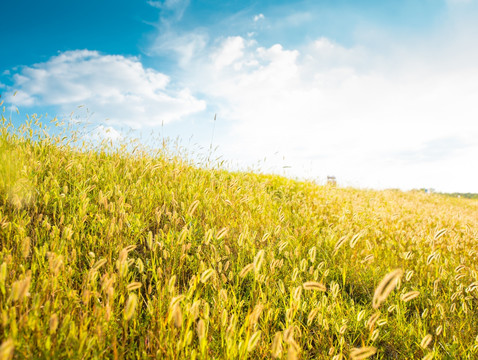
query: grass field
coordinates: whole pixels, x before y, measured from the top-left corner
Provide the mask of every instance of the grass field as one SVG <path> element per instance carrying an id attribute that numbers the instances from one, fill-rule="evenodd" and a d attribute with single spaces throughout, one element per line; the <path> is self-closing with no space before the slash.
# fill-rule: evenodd
<path id="1" fill-rule="evenodd" d="M 191 162 L 161 150 L 154 155 L 139 148 L 90 146 L 81 151 L 67 143 L 73 137 L 48 136 L 34 116 L 28 125 L 16 129 L 3 117 L 0 139 L 0 359 L 88 359 L 92 358 L 165 359 L 473 359 L 478 357 L 478 273 L 478 201 L 412 192 L 363 190 L 325 186 L 274 176 L 194 167 Z"/>

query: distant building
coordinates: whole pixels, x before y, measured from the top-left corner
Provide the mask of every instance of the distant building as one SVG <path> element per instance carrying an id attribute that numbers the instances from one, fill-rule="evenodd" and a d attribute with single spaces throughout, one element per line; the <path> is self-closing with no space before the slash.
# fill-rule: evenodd
<path id="1" fill-rule="evenodd" d="M 327 185 L 334 186 L 338 185 L 337 184 L 336 177 L 334 176 L 327 176 Z"/>

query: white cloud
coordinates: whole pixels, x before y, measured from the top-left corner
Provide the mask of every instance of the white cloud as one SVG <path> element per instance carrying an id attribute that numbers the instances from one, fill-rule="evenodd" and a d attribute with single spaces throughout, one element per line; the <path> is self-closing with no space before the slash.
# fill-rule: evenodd
<path id="1" fill-rule="evenodd" d="M 201 55 L 208 42 L 208 36 L 204 31 L 197 29 L 192 32 L 177 31 L 175 25 L 180 22 L 185 12 L 189 5 L 189 0 L 171 0 L 157 1 L 149 0 L 148 4 L 156 8 L 160 9 L 160 17 L 156 26 L 157 30 L 152 42 L 147 49 L 148 55 L 157 55 L 172 58 L 182 67 L 188 67 L 191 60 Z"/>
<path id="2" fill-rule="evenodd" d="M 478 67 L 457 67 L 446 61 L 423 70 L 420 54 L 403 56 L 401 48 L 387 58 L 360 46 L 347 48 L 323 37 L 299 49 L 285 49 L 279 44 L 266 48 L 252 41 L 237 37 L 231 37 L 221 42 L 214 64 L 207 59 L 197 60 L 193 72 L 196 76 L 193 87 L 220 104 L 219 118 L 230 122 L 230 132 L 222 134 L 219 151 L 230 159 L 241 159 L 243 164 L 250 164 L 265 157 L 269 158 L 263 166 L 266 171 L 272 170 L 282 172 L 283 165 L 292 165 L 288 173 L 292 175 L 325 178 L 327 174 L 337 176 L 342 183 L 356 186 L 412 188 L 417 187 L 431 187 L 452 191 L 476 191 L 477 170 L 469 166 L 478 154 L 478 110 L 474 104 L 478 94 Z"/>
<path id="3" fill-rule="evenodd" d="M 87 138 L 96 142 L 107 140 L 114 142 L 116 142 L 120 141 L 124 138 L 119 131 L 114 128 L 110 126 L 109 126 L 100 125 L 95 128 L 94 128 Z"/>
<path id="4" fill-rule="evenodd" d="M 227 38 L 221 45 L 219 50 L 213 54 L 212 54 L 211 58 L 214 62 L 216 68 L 221 69 L 231 64 L 243 56 L 243 50 L 245 46 L 245 40 L 241 37 L 237 36 Z"/>
<path id="5" fill-rule="evenodd" d="M 154 55 L 169 56 L 174 55 L 175 59 L 180 67 L 188 67 L 191 61 L 203 55 L 208 43 L 208 36 L 204 33 L 198 31 L 194 33 L 179 34 L 172 31 L 168 31 L 157 35 L 153 44 L 149 47 L 149 52 Z"/>
<path id="6" fill-rule="evenodd" d="M 258 14 L 253 17 L 253 21 L 256 22 L 257 22 L 264 19 L 265 18 L 263 14 L 261 13 L 259 14 Z"/>
<path id="7" fill-rule="evenodd" d="M 86 105 L 100 121 L 108 118 L 115 124 L 137 127 L 171 122 L 205 109 L 205 103 L 195 98 L 188 89 L 173 89 L 168 76 L 151 69 L 144 68 L 138 58 L 115 55 L 102 55 L 95 51 L 79 50 L 65 52 L 53 57 L 49 61 L 24 68 L 13 76 L 14 84 L 12 88 L 18 91 L 14 98 L 12 93 L 6 95 L 8 101 L 18 106 L 49 105 L 57 105 L 61 111 L 69 113 L 71 109 L 79 105 Z"/>

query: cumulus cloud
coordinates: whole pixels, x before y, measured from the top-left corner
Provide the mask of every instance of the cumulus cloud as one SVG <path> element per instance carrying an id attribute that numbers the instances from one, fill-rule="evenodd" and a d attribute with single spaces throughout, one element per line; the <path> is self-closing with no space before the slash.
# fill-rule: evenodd
<path id="1" fill-rule="evenodd" d="M 7 94 L 7 101 L 19 106 L 53 105 L 68 113 L 77 105 L 87 105 L 100 120 L 108 118 L 115 124 L 136 127 L 168 123 L 205 109 L 205 102 L 195 98 L 187 88 L 177 89 L 170 85 L 170 77 L 152 69 L 144 68 L 138 58 L 115 55 L 102 55 L 96 51 L 78 50 L 61 53 L 46 62 L 23 68 L 13 76 L 13 89 L 17 91 L 15 96 L 11 93 Z"/>
<path id="2" fill-rule="evenodd" d="M 324 179 L 328 173 L 335 175 L 346 184 L 357 186 L 412 188 L 430 186 L 440 189 L 450 189 L 452 183 L 464 189 L 473 189 L 473 170 L 467 165 L 473 156 L 478 155 L 478 127 L 474 126 L 478 114 L 473 99 L 478 98 L 478 67 L 452 67 L 448 61 L 425 71 L 421 68 L 423 59 L 402 55 L 401 48 L 387 58 L 360 46 L 345 47 L 326 38 L 319 38 L 300 48 L 288 50 L 279 44 L 264 48 L 254 41 L 235 36 L 219 42 L 212 59 L 197 60 L 193 89 L 200 87 L 203 94 L 220 104 L 219 118 L 230 120 L 230 131 L 225 135 L 219 149 L 230 159 L 243 159 L 245 165 L 267 156 L 264 170 L 283 172 L 283 165 L 292 165 L 287 174 Z M 461 167 L 464 176 L 457 177 L 448 170 Z"/>
<path id="3" fill-rule="evenodd" d="M 213 54 L 211 58 L 214 62 L 216 68 L 221 69 L 231 64 L 243 56 L 243 52 L 245 45 L 245 41 L 242 37 L 236 36 L 227 38 L 222 44 L 218 51 Z"/>

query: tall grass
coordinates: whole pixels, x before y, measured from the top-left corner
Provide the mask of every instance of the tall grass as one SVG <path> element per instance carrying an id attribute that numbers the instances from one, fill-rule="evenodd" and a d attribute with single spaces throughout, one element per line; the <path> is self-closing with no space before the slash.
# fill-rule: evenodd
<path id="1" fill-rule="evenodd" d="M 74 134 L 49 136 L 34 116 L 25 127 L 15 128 L 2 116 L 0 148 L 0 359 L 49 358 L 263 359 L 268 358 L 309 359 L 433 359 L 470 359 L 478 357 L 477 298 L 478 202 L 413 192 L 358 190 L 324 186 L 273 176 L 193 167 L 189 161 L 160 152 L 154 156 L 138 148 L 133 153 L 128 146 L 78 148 L 67 141 L 78 141 Z"/>

